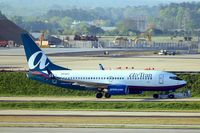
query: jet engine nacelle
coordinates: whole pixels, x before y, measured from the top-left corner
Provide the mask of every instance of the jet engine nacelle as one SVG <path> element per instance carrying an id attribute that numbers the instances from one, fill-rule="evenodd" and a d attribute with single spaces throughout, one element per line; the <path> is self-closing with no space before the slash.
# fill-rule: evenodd
<path id="1" fill-rule="evenodd" d="M 123 85 L 111 85 L 109 86 L 108 87 L 108 93 L 111 95 L 124 95 L 128 94 L 128 91 L 127 86 Z"/>

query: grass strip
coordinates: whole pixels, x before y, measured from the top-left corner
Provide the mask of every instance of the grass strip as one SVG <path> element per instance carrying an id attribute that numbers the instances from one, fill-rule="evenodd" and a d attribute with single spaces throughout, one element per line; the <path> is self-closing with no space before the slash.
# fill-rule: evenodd
<path id="1" fill-rule="evenodd" d="M 68 97 L 75 96 L 95 96 L 95 92 L 89 91 L 82 91 L 67 89 L 61 88 L 54 86 L 49 85 L 35 81 L 31 80 L 26 77 L 26 73 L 22 72 L 1 72 L 0 75 L 0 96 L 70 96 Z M 193 75 L 185 74 L 183 75 L 179 75 L 180 77 L 181 78 L 187 81 L 187 86 L 179 89 L 176 91 L 183 91 L 190 90 L 193 97 L 200 97 L 200 74 Z M 152 97 L 152 95 L 156 92 L 144 92 L 145 93 L 140 95 L 139 96 L 148 97 Z M 128 97 L 131 96 L 131 97 L 138 96 L 138 95 L 129 95 Z M 126 97 L 128 96 L 119 96 L 122 97 Z"/>
<path id="2" fill-rule="evenodd" d="M 19 124 L 15 123 L 17 124 L 0 124 L 0 127 L 25 127 L 32 128 L 30 127 L 35 128 L 110 128 L 114 129 L 112 128 L 125 129 L 194 129 L 199 130 L 200 128 L 200 126 L 198 125 L 194 125 L 184 126 L 186 125 L 181 126 L 177 125 L 173 126 L 174 125 L 166 126 L 157 125 L 153 126 L 147 126 L 149 125 L 145 126 L 144 125 L 138 126 L 131 125 L 133 126 L 121 125 L 111 125 L 113 126 L 107 125 L 90 125 L 84 124 L 86 125 L 82 125 L 74 124 L 76 125 L 62 124 L 47 124 L 49 123 L 43 124 L 31 124 L 33 123 L 27 124 Z"/>
<path id="3" fill-rule="evenodd" d="M 149 124 L 170 125 L 199 125 L 200 127 L 200 119 L 198 118 L 165 118 L 145 117 L 122 117 L 124 118 L 116 117 L 82 117 L 64 116 L 0 116 L 0 124 L 4 124 L 9 123 L 11 124 L 16 123 L 26 123 L 24 124 L 33 123 L 53 123 L 58 123 L 63 124 L 61 123 L 68 124 L 80 124 L 78 125 L 85 124 L 129 124 Z"/>
<path id="4" fill-rule="evenodd" d="M 200 102 L 13 102 L 15 103 L 7 102 L 0 102 L 0 109 L 31 109 L 50 110 L 108 110 L 127 111 L 138 111 L 136 110 L 143 111 L 190 111 L 200 111 Z"/>

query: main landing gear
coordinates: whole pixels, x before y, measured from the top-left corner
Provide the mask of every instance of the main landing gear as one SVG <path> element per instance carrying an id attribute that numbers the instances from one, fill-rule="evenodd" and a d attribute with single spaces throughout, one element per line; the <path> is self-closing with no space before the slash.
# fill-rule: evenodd
<path id="1" fill-rule="evenodd" d="M 101 98 L 103 97 L 103 93 L 99 92 L 96 94 L 96 98 L 100 99 Z"/>
<path id="2" fill-rule="evenodd" d="M 99 91 L 96 95 L 96 98 L 101 99 L 99 98 L 103 98 L 103 96 L 106 98 L 111 98 L 111 95 L 108 93 L 103 91 Z"/>

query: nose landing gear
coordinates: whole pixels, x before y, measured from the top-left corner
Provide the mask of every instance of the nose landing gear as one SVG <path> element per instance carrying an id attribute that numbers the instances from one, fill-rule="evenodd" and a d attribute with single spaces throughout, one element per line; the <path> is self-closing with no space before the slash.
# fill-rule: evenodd
<path id="1" fill-rule="evenodd" d="M 165 94 L 154 94 L 153 97 L 155 99 L 171 99 L 182 98 L 186 98 L 191 97 L 190 91 L 185 91 L 187 92 L 177 93 L 172 93 L 168 92 Z"/>

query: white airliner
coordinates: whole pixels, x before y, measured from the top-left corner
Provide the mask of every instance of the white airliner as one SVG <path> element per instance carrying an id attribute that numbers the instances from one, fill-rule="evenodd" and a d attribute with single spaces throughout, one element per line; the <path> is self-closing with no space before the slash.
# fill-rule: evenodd
<path id="1" fill-rule="evenodd" d="M 96 91 L 96 98 L 103 98 L 101 97 L 109 98 L 113 95 L 139 94 L 140 94 L 144 91 L 164 91 L 168 92 L 173 91 L 186 85 L 186 81 L 179 78 L 174 74 L 168 72 L 151 70 L 105 70 L 101 64 L 101 70 L 72 70 L 67 68 L 61 67 L 52 63 L 45 54 L 35 43 L 28 34 L 23 34 L 21 35 L 23 43 L 29 68 L 28 78 L 39 81 L 45 83 L 57 86 L 71 89 L 84 90 L 91 90 Z M 154 94 L 154 98 L 158 98 L 158 94 Z M 173 95 L 169 95 L 170 98 L 173 98 Z"/>

